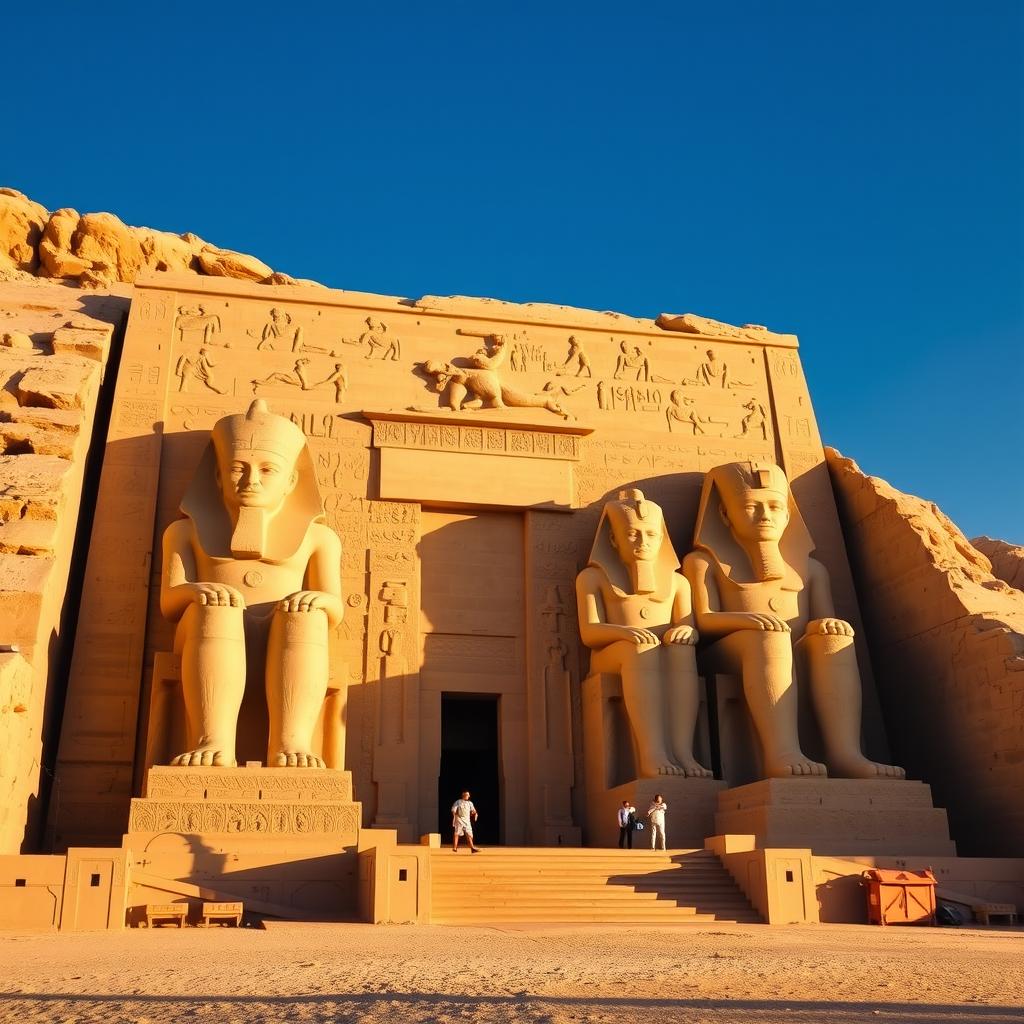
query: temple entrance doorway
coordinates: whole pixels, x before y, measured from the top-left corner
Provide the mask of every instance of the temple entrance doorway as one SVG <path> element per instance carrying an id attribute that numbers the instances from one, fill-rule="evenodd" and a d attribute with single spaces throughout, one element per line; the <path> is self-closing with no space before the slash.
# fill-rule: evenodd
<path id="1" fill-rule="evenodd" d="M 521 512 L 487 511 L 477 513 L 423 509 L 420 546 L 422 662 L 419 675 L 418 814 L 419 835 L 440 829 L 446 840 L 451 838 L 451 805 L 462 790 L 469 789 L 480 814 L 481 842 L 523 846 L 528 834 L 528 752 L 529 720 L 526 700 L 524 518 Z"/>
<path id="2" fill-rule="evenodd" d="M 468 790 L 480 816 L 474 830 L 475 840 L 484 846 L 501 842 L 501 803 L 499 760 L 499 698 L 489 695 L 443 694 L 441 700 L 441 753 L 438 786 L 439 830 L 444 840 L 451 837 L 451 806 L 463 790 Z"/>

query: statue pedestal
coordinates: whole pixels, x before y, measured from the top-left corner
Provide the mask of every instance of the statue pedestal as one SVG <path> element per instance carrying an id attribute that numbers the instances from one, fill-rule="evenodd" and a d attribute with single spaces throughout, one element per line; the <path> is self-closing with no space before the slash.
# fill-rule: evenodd
<path id="1" fill-rule="evenodd" d="M 582 688 L 585 775 L 586 779 L 586 824 L 584 839 L 587 846 L 612 846 L 618 843 L 617 811 L 627 798 L 636 807 L 638 818 L 645 823 L 645 830 L 634 834 L 634 845 L 649 846 L 645 811 L 659 792 L 669 806 L 666 829 L 668 843 L 671 848 L 703 848 L 705 838 L 715 833 L 715 813 L 718 795 L 728 784 L 711 778 L 700 779 L 671 776 L 636 778 L 635 758 L 628 719 L 622 701 L 621 678 L 616 675 L 598 673 L 586 678 Z M 695 755 L 705 765 L 709 764 L 706 703 L 702 692 L 694 745 Z"/>
<path id="2" fill-rule="evenodd" d="M 933 806 L 929 785 L 919 782 L 899 780 L 874 780 L 775 778 L 729 789 L 719 794 L 714 823 L 716 835 L 743 834 L 756 836 L 757 847 L 807 848 L 820 855 L 910 855 L 955 856 L 955 845 L 950 839 L 946 812 Z"/>
<path id="3" fill-rule="evenodd" d="M 324 769 L 152 767 L 147 775 L 144 797 L 132 800 L 128 833 L 121 844 L 133 852 L 135 868 L 148 881 L 139 886 L 160 892 L 161 881 L 187 883 L 211 889 L 224 897 L 276 905 L 285 917 L 354 917 L 356 904 L 356 850 L 361 818 L 360 803 L 353 801 L 350 772 Z"/>

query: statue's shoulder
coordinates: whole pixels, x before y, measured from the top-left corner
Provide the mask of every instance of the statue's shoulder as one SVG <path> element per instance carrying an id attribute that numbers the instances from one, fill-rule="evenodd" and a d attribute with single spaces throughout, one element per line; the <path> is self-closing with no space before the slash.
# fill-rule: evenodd
<path id="1" fill-rule="evenodd" d="M 175 520 L 168 525 L 164 532 L 164 537 L 166 541 L 172 544 L 184 544 L 191 543 L 194 536 L 195 530 L 193 522 L 190 517 L 184 517 Z"/>
<path id="2" fill-rule="evenodd" d="M 699 549 L 695 549 L 684 556 L 682 564 L 683 573 L 687 573 L 691 571 L 702 570 L 713 566 L 714 562 L 712 558 L 704 551 Z"/>
<path id="3" fill-rule="evenodd" d="M 321 522 L 312 522 L 307 533 L 307 539 L 313 547 L 318 549 L 325 548 L 340 552 L 342 545 L 341 540 L 335 531 L 329 526 Z"/>
<path id="4" fill-rule="evenodd" d="M 577 586 L 593 590 L 599 589 L 607 584 L 607 577 L 603 570 L 597 566 L 593 565 L 587 565 L 577 576 Z"/>

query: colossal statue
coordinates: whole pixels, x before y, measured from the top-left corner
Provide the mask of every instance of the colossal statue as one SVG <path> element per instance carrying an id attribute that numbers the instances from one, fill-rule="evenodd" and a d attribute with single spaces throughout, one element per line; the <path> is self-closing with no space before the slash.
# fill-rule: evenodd
<path id="1" fill-rule="evenodd" d="M 181 655 L 181 673 L 191 748 L 174 758 L 172 764 L 232 766 L 236 763 L 236 732 L 245 689 L 265 685 L 269 723 L 268 766 L 324 767 L 324 759 L 314 752 L 313 735 L 329 682 L 328 628 L 340 622 L 343 612 L 340 575 L 341 543 L 325 523 L 311 459 L 302 431 L 287 418 L 270 413 L 263 400 L 256 400 L 246 413 L 220 418 L 180 507 L 183 516 L 164 531 L 161 612 L 177 625 L 174 650 Z"/>
<path id="2" fill-rule="evenodd" d="M 692 588 L 696 623 L 704 639 L 713 642 L 706 655 L 709 668 L 742 675 L 743 691 L 763 752 L 766 777 L 837 775 L 852 778 L 903 778 L 903 769 L 866 759 L 860 747 L 861 685 L 850 623 L 836 617 L 826 568 L 810 556 L 814 546 L 782 470 L 774 464 L 741 462 L 719 466 L 705 475 L 693 540 L 696 550 L 684 558 L 684 571 Z M 797 673 L 806 679 L 826 754 L 827 767 L 804 755 L 799 741 Z"/>
<path id="3" fill-rule="evenodd" d="M 621 675 L 624 702 L 637 755 L 640 776 L 675 775 L 704 778 L 713 774 L 698 763 L 692 752 L 699 702 L 699 688 L 694 647 L 696 640 L 688 581 L 678 572 L 679 562 L 667 533 L 661 507 L 645 498 L 640 490 L 621 490 L 618 499 L 605 504 L 587 567 L 576 577 L 580 632 L 583 643 L 592 650 L 590 672 Z"/>

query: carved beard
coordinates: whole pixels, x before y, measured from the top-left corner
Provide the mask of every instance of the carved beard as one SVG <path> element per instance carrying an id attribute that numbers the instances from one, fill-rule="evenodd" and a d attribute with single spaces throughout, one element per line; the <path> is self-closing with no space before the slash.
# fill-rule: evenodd
<path id="1" fill-rule="evenodd" d="M 259 559 L 264 556 L 266 549 L 267 528 L 271 517 L 266 509 L 245 507 L 238 507 L 238 517 L 230 541 L 231 554 L 238 559 Z"/>
<path id="2" fill-rule="evenodd" d="M 654 561 L 649 561 L 634 559 L 628 563 L 630 570 L 634 593 L 641 594 L 652 593 L 658 590 Z"/>
<path id="3" fill-rule="evenodd" d="M 779 544 L 773 541 L 758 541 L 752 549 L 744 548 L 750 561 L 753 572 L 758 581 L 778 580 L 785 577 L 787 566 L 782 556 Z"/>

